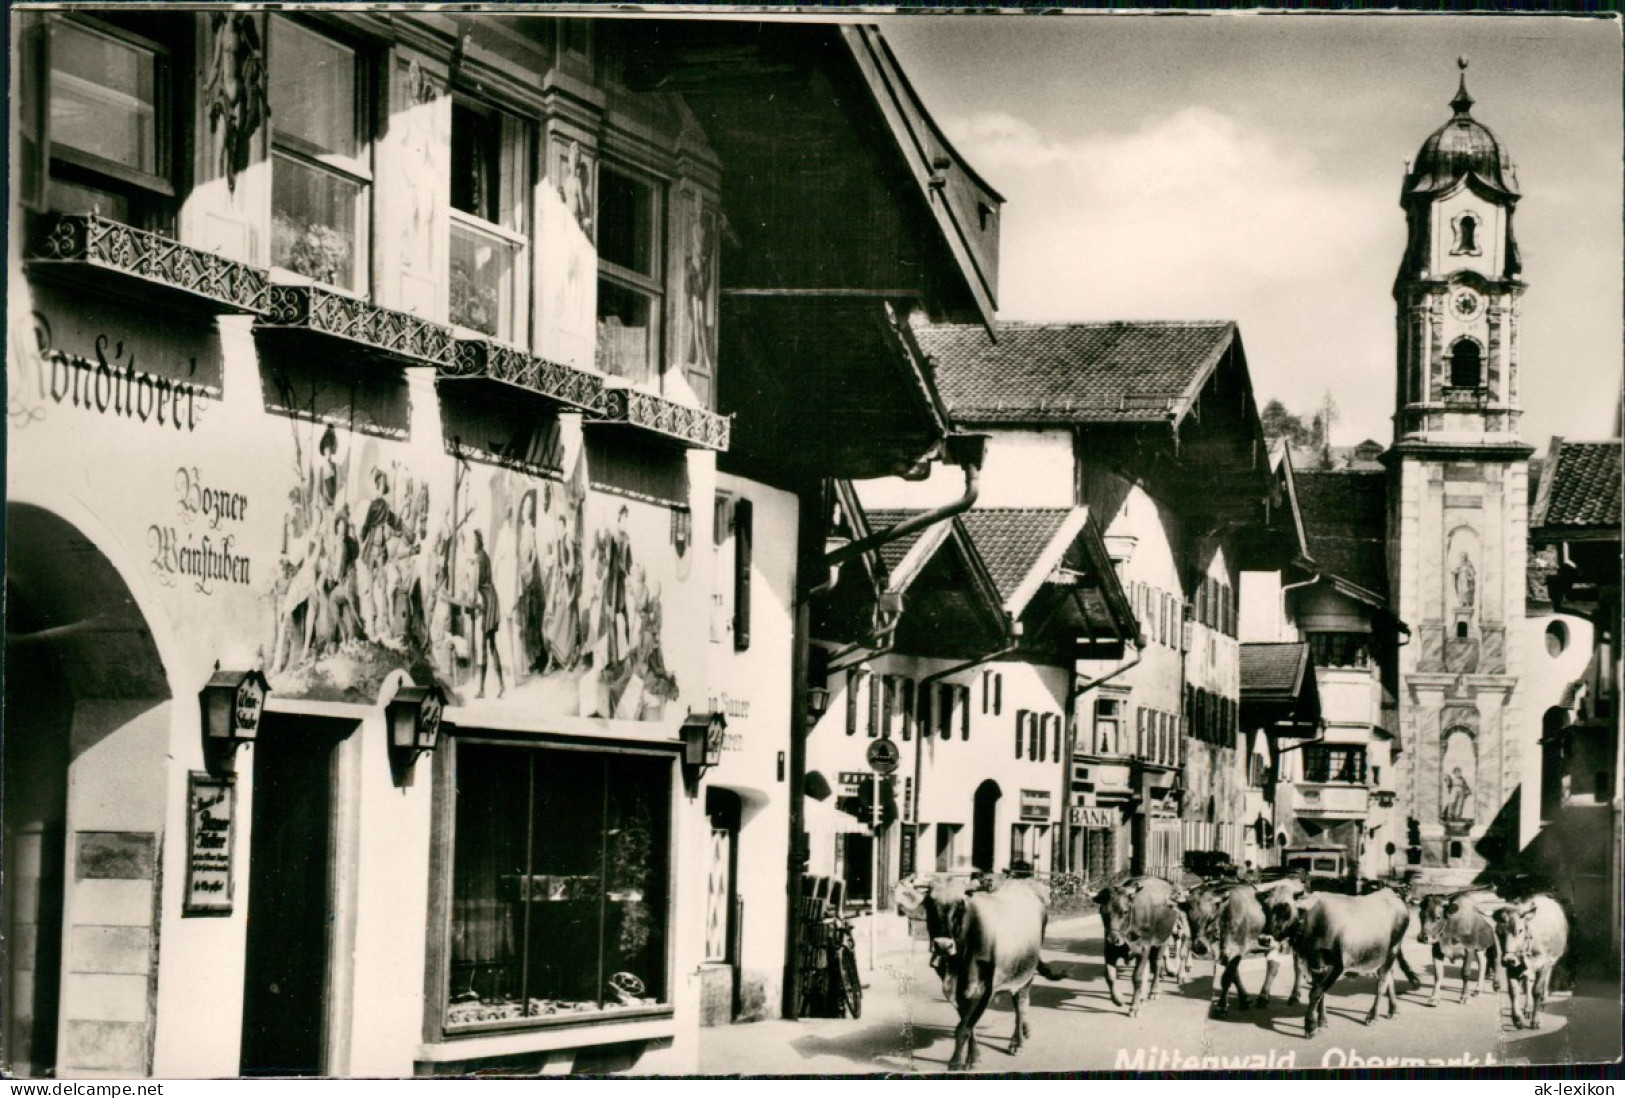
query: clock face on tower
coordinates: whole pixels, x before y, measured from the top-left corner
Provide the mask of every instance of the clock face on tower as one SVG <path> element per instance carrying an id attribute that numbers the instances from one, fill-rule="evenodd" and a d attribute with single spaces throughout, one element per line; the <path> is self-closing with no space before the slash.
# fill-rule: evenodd
<path id="1" fill-rule="evenodd" d="M 1482 306 L 1482 301 L 1478 294 L 1471 290 L 1463 288 L 1453 292 L 1451 300 L 1451 307 L 1456 316 L 1463 319 L 1471 319 L 1478 314 Z"/>

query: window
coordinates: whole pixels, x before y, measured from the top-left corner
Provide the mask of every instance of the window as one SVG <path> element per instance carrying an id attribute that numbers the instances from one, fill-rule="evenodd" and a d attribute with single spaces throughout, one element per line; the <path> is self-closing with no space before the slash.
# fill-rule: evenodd
<path id="1" fill-rule="evenodd" d="M 599 260 L 597 366 L 603 372 L 641 384 L 652 384 L 658 379 L 662 349 L 663 279 L 662 253 L 664 190 L 653 179 L 605 164 L 600 167 L 597 226 Z"/>
<path id="2" fill-rule="evenodd" d="M 1484 385 L 1482 371 L 1481 352 L 1476 342 L 1462 337 L 1452 344 L 1450 354 L 1450 385 L 1454 388 L 1478 388 Z"/>
<path id="3" fill-rule="evenodd" d="M 521 1021 L 578 1021 L 605 1012 L 666 1004 L 671 764 L 666 757 L 463 743 L 457 745 L 446 1025 L 457 1029 Z"/>
<path id="4" fill-rule="evenodd" d="M 100 215 L 139 227 L 167 229 L 168 200 L 174 196 L 169 121 L 171 114 L 171 58 L 166 47 L 107 22 L 77 17 L 52 20 L 49 31 L 48 132 L 52 144 L 48 204 L 59 212 Z"/>
<path id="5" fill-rule="evenodd" d="M 1249 785 L 1255 788 L 1260 788 L 1266 785 L 1268 764 L 1264 756 L 1252 753 L 1249 757 Z"/>
<path id="6" fill-rule="evenodd" d="M 1481 250 L 1476 236 L 1480 226 L 1479 219 L 1470 212 L 1460 216 L 1455 223 L 1456 239 L 1452 254 L 1479 255 Z"/>
<path id="7" fill-rule="evenodd" d="M 457 96 L 453 101 L 451 115 L 451 202 L 449 291 L 449 318 L 452 323 L 509 343 L 524 344 L 527 339 L 527 203 L 530 154 L 528 129 L 521 119 Z"/>
<path id="8" fill-rule="evenodd" d="M 366 291 L 368 198 L 371 176 L 367 164 L 367 137 L 362 123 L 365 116 L 364 67 L 355 50 L 279 15 L 271 19 L 269 94 L 273 137 L 272 225 L 272 265 L 342 290 Z"/>
<path id="9" fill-rule="evenodd" d="M 901 681 L 900 707 L 901 711 L 901 734 L 904 741 L 910 740 L 912 736 L 914 721 L 916 687 L 913 679 L 904 677 Z"/>
<path id="10" fill-rule="evenodd" d="M 1317 666 L 1325 668 L 1366 668 L 1371 666 L 1369 635 L 1362 633 L 1310 633 L 1309 639 L 1314 660 Z"/>
<path id="11" fill-rule="evenodd" d="M 954 684 L 944 683 L 939 685 L 938 692 L 939 702 L 936 716 L 938 733 L 941 739 L 946 740 L 951 739 L 956 693 L 957 689 Z"/>
<path id="12" fill-rule="evenodd" d="M 1317 744 L 1306 746 L 1303 750 L 1304 759 L 1303 778 L 1305 782 L 1364 784 L 1366 777 L 1366 760 L 1364 747 L 1357 745 L 1333 745 Z"/>
<path id="13" fill-rule="evenodd" d="M 1046 825 L 1017 823 L 1012 825 L 1010 864 L 1010 870 L 1023 869 L 1030 871 L 1036 869 L 1040 864 L 1043 839 L 1048 830 Z"/>
<path id="14" fill-rule="evenodd" d="M 1117 751 L 1122 702 L 1118 699 L 1103 698 L 1096 700 L 1094 718 L 1094 749 L 1097 754 L 1109 754 Z"/>
<path id="15" fill-rule="evenodd" d="M 1552 621 L 1545 630 L 1545 646 L 1549 656 L 1553 658 L 1558 658 L 1565 652 L 1569 642 L 1569 631 L 1566 623 L 1559 621 Z"/>

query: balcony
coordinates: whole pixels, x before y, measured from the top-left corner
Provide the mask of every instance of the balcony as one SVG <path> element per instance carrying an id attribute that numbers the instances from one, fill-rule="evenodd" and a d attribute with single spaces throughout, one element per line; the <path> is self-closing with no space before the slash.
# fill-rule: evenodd
<path id="1" fill-rule="evenodd" d="M 1318 819 L 1363 819 L 1368 815 L 1370 796 L 1369 788 L 1362 784 L 1334 782 L 1298 782 L 1291 786 L 1290 806 L 1297 816 Z"/>
<path id="2" fill-rule="evenodd" d="M 27 262 L 30 273 L 67 282 L 75 290 L 91 285 L 110 295 L 136 301 L 146 310 L 160 305 L 204 317 L 225 313 L 263 314 L 269 309 L 269 287 L 266 272 L 212 253 L 200 251 L 163 236 L 94 215 L 47 215 L 35 223 Z"/>
<path id="3" fill-rule="evenodd" d="M 507 345 L 484 339 L 457 339 L 451 363 L 440 367 L 440 376 L 462 379 L 479 378 L 534 393 L 564 408 L 597 413 L 604 409 L 604 384 L 599 375 L 536 357 Z"/>
<path id="4" fill-rule="evenodd" d="M 271 285 L 268 305 L 255 330 L 275 338 L 311 340 L 311 351 L 343 352 L 400 365 L 453 366 L 454 338 L 450 328 L 314 285 Z"/>
<path id="5" fill-rule="evenodd" d="M 606 427 L 620 425 L 636 427 L 689 447 L 726 452 L 729 447 L 733 419 L 638 390 L 618 387 L 605 389 L 597 418 L 585 421 L 588 427 Z"/>

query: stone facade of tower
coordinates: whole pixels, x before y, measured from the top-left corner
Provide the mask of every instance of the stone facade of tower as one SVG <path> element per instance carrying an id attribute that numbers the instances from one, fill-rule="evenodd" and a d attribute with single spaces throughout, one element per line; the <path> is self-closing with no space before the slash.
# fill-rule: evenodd
<path id="1" fill-rule="evenodd" d="M 1464 76 L 1451 119 L 1426 140 L 1407 174 L 1401 200 L 1409 224 L 1408 246 L 1396 283 L 1397 371 L 1395 442 L 1388 458 L 1391 479 L 1389 551 L 1397 615 L 1411 627 L 1411 640 L 1399 653 L 1399 734 L 1408 763 L 1408 815 L 1419 822 L 1424 874 L 1439 879 L 1467 879 L 1516 850 L 1520 756 L 1527 749 L 1520 688 L 1529 448 L 1518 436 L 1518 308 L 1524 286 L 1512 222 L 1518 195 L 1512 162 L 1495 136 L 1472 116 Z"/>

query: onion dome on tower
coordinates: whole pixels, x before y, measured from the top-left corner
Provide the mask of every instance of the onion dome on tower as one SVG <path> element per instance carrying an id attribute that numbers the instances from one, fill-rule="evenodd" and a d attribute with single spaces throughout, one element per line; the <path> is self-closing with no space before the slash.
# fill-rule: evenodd
<path id="1" fill-rule="evenodd" d="M 1406 269 L 1414 276 L 1426 269 L 1425 257 L 1417 250 L 1423 243 L 1422 234 L 1413 231 L 1426 222 L 1426 210 L 1436 199 L 1464 183 L 1487 200 L 1505 208 L 1507 212 L 1507 245 L 1504 278 L 1516 278 L 1521 270 L 1521 260 L 1511 232 L 1511 212 L 1520 196 L 1512 158 L 1494 132 L 1470 115 L 1475 101 L 1465 86 L 1466 57 L 1460 57 L 1457 63 L 1461 73 L 1458 90 L 1451 102 L 1453 117 L 1428 137 L 1407 169 L 1400 197 L 1413 226 L 1411 245 L 1407 250 Z"/>

